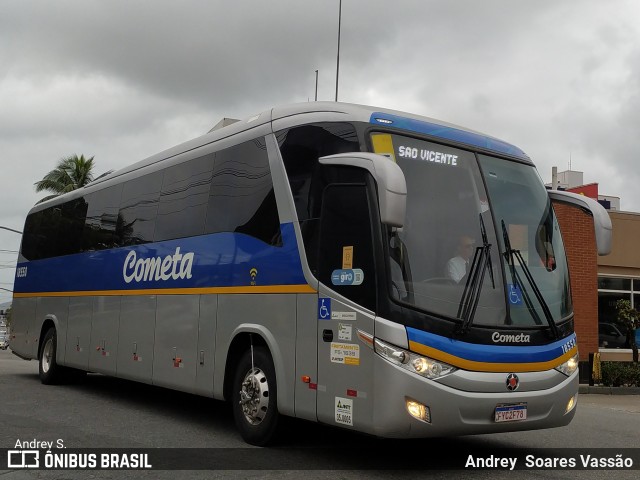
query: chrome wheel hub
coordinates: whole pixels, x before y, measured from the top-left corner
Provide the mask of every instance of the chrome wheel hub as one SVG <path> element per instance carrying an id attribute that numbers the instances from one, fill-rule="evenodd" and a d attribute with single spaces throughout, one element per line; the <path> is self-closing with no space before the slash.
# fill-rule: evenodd
<path id="1" fill-rule="evenodd" d="M 264 420 L 269 406 L 269 387 L 267 378 L 262 370 L 255 368 L 248 371 L 242 383 L 240 393 L 240 404 L 244 415 L 247 421 L 253 425 L 258 425 Z"/>
<path id="2" fill-rule="evenodd" d="M 43 348 L 41 360 L 42 367 L 42 371 L 46 374 L 49 370 L 51 365 L 53 349 L 53 340 L 49 339 L 45 344 Z"/>

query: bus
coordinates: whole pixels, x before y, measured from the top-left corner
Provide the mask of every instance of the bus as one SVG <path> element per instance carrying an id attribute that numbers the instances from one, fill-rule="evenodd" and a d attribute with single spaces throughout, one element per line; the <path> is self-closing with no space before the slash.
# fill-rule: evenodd
<path id="1" fill-rule="evenodd" d="M 34 206 L 26 218 L 15 280 L 10 348 L 22 359 L 38 359 L 41 382 L 54 385 L 91 371 L 231 402 L 235 422 L 244 441 L 261 446 L 272 442 L 282 415 L 391 438 L 449 436 L 558 427 L 569 423 L 575 414 L 578 388 L 578 355 L 567 259 L 551 198 L 592 213 L 599 254 L 610 250 L 611 222 L 599 203 L 579 195 L 547 190 L 529 157 L 522 150 L 501 140 L 433 119 L 380 108 L 329 102 L 315 102 L 275 108 L 220 128 L 96 180 L 85 187 Z M 451 277 L 449 261 L 461 256 L 465 249 L 464 276 Z"/>

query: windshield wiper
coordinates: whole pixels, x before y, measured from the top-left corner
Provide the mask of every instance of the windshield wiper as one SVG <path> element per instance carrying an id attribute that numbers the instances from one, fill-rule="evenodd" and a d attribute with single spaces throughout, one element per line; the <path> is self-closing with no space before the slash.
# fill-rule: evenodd
<path id="1" fill-rule="evenodd" d="M 504 254 L 508 264 L 512 279 L 512 283 L 514 287 L 520 287 L 525 303 L 533 316 L 537 324 L 542 324 L 542 322 L 525 286 L 521 279 L 519 274 L 515 268 L 515 259 L 517 259 L 527 280 L 531 286 L 534 294 L 541 307 L 547 322 L 555 338 L 559 338 L 559 331 L 548 306 L 527 265 L 520 251 L 512 248 L 504 220 L 502 218 L 501 223 L 505 249 L 506 250 Z"/>
<path id="2" fill-rule="evenodd" d="M 471 325 L 476 312 L 484 280 L 485 272 L 489 269 L 492 286 L 495 290 L 495 282 L 490 252 L 491 246 L 488 242 L 485 225 L 481 214 L 479 214 L 483 245 L 476 248 L 471 266 L 470 267 L 458 310 L 457 317 L 463 320 L 458 330 L 458 334 L 465 334 Z"/>

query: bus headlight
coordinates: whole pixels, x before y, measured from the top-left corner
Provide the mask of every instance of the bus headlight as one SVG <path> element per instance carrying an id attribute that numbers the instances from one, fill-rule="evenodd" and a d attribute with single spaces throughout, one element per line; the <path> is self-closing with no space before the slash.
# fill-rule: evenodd
<path id="1" fill-rule="evenodd" d="M 374 342 L 374 348 L 375 352 L 388 361 L 409 371 L 430 379 L 438 378 L 451 373 L 458 369 L 449 364 L 416 354 L 384 342 L 376 338 Z"/>
<path id="2" fill-rule="evenodd" d="M 577 350 L 575 355 L 559 366 L 555 367 L 556 370 L 566 375 L 566 376 L 570 376 L 575 372 L 578 367 L 579 357 Z"/>

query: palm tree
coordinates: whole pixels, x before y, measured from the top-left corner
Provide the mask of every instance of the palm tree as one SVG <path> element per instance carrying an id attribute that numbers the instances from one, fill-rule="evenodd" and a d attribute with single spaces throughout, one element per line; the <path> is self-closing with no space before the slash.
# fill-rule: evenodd
<path id="1" fill-rule="evenodd" d="M 43 177 L 43 179 L 35 183 L 36 192 L 47 191 L 54 193 L 45 197 L 36 203 L 40 203 L 63 194 L 85 186 L 93 180 L 92 170 L 94 165 L 94 157 L 86 158 L 82 154 L 81 156 L 74 155 L 61 159 L 56 167 Z"/>

